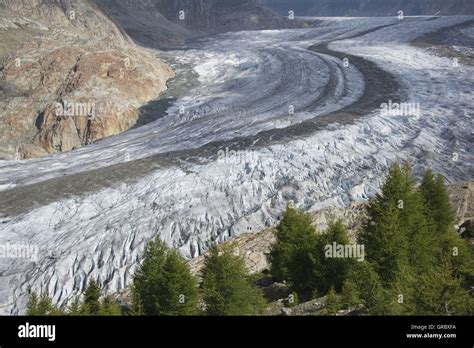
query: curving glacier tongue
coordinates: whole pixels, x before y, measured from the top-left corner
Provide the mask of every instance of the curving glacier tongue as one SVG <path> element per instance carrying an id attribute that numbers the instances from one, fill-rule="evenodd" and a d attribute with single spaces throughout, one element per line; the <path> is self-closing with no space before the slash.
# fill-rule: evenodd
<path id="1" fill-rule="evenodd" d="M 191 69 L 197 80 L 194 87 L 175 97 L 165 116 L 143 126 L 74 152 L 25 162 L 0 162 L 0 185 L 6 204 L 1 204 L 0 244 L 29 244 L 39 248 L 35 259 L 0 259 L 0 294 L 1 314 L 23 312 L 30 290 L 45 291 L 59 304 L 79 294 L 90 277 L 98 278 L 109 293 L 128 286 L 145 244 L 156 235 L 190 258 L 204 252 L 211 244 L 274 225 L 289 199 L 306 210 L 316 210 L 326 206 L 343 206 L 354 200 L 365 200 L 377 191 L 386 169 L 395 160 L 411 160 L 417 168 L 429 165 L 452 181 L 468 179 L 472 174 L 472 105 L 473 67 L 461 65 L 453 72 L 451 61 L 410 45 L 410 41 L 421 34 L 464 22 L 467 18 L 453 17 L 428 21 L 424 18 L 412 19 L 403 24 L 388 18 L 331 20 L 313 29 L 232 33 L 197 42 L 185 50 L 168 52 L 169 57 L 179 69 Z M 418 115 L 385 115 L 364 100 L 368 82 L 364 68 L 351 63 L 347 67 L 342 59 L 344 55 L 384 71 L 399 82 L 397 97 L 421 105 Z M 68 195 L 41 191 L 55 184 L 73 188 Z M 327 122 L 313 129 L 304 122 L 325 118 Z M 308 50 L 309 46 L 332 42 L 325 50 Z M 359 116 L 345 114 L 358 106 Z M 392 81 L 381 74 L 382 84 Z M 116 173 L 117 168 L 127 173 L 122 177 Z"/>

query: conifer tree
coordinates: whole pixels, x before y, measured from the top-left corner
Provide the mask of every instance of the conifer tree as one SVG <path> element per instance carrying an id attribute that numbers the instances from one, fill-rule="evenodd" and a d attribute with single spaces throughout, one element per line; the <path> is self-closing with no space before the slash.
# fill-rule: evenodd
<path id="1" fill-rule="evenodd" d="M 420 192 L 425 204 L 425 212 L 430 219 L 435 223 L 435 229 L 438 234 L 446 233 L 454 224 L 454 213 L 449 199 L 449 195 L 444 182 L 444 178 L 440 175 L 434 175 L 431 169 L 430 169 L 425 172 L 420 188 Z"/>
<path id="2" fill-rule="evenodd" d="M 361 304 L 360 294 L 359 293 L 357 289 L 357 287 L 353 280 L 352 280 L 348 278 L 344 281 L 341 294 L 341 303 L 344 308 L 351 308 L 360 304 Z"/>
<path id="3" fill-rule="evenodd" d="M 198 315 L 198 310 L 199 300 L 197 287 L 197 283 L 194 277 L 191 273 L 185 260 L 180 256 L 176 250 L 169 250 L 166 261 L 163 267 L 163 276 L 164 286 L 161 287 L 160 302 L 157 308 L 161 315 Z"/>
<path id="4" fill-rule="evenodd" d="M 326 310 L 328 314 L 336 314 L 341 308 L 341 301 L 334 288 L 335 287 L 331 287 L 327 295 Z"/>
<path id="5" fill-rule="evenodd" d="M 87 288 L 84 293 L 84 299 L 81 308 L 81 310 L 84 315 L 93 316 L 99 315 L 101 307 L 100 303 L 100 299 L 101 291 L 100 286 L 96 280 L 91 279 Z"/>
<path id="6" fill-rule="evenodd" d="M 99 315 L 102 316 L 119 316 L 122 314 L 121 309 L 117 302 L 109 296 L 106 296 L 100 305 Z"/>
<path id="7" fill-rule="evenodd" d="M 290 259 L 295 249 L 301 246 L 301 241 L 305 244 L 310 244 L 314 242 L 315 234 L 316 236 L 315 230 L 311 223 L 311 219 L 309 215 L 288 206 L 277 228 L 276 235 L 277 240 L 270 253 L 269 258 L 271 266 L 271 273 L 274 279 L 282 281 L 280 280 L 288 279 L 289 274 L 287 268 Z"/>
<path id="8" fill-rule="evenodd" d="M 81 306 L 79 302 L 77 301 L 75 301 L 69 306 L 68 315 L 73 316 L 80 316 L 84 313 L 81 312 Z"/>
<path id="9" fill-rule="evenodd" d="M 201 286 L 207 314 L 212 316 L 233 315 L 251 315 L 258 314 L 262 309 L 265 303 L 261 290 L 249 282 L 247 272 L 244 261 L 241 257 L 234 255 L 230 250 L 224 249 L 221 253 L 215 245 L 206 257 L 204 267 L 202 271 L 202 282 Z"/>
<path id="10" fill-rule="evenodd" d="M 348 273 L 354 260 L 353 258 L 348 258 L 348 254 L 341 258 L 336 255 L 329 257 L 326 253 L 328 247 L 332 247 L 334 243 L 338 246 L 345 246 L 350 244 L 347 228 L 340 220 L 330 223 L 326 232 L 326 233 L 319 236 L 320 241 L 317 243 L 319 252 L 321 256 L 320 266 L 321 268 L 321 275 L 318 286 L 320 292 L 324 293 L 332 287 L 334 287 L 336 291 L 341 291 L 344 280 L 348 277 Z"/>
<path id="11" fill-rule="evenodd" d="M 133 314 L 138 315 L 142 313 L 146 315 L 193 315 L 198 314 L 198 291 L 196 282 L 189 269 L 184 259 L 174 250 L 169 250 L 161 240 L 157 238 L 149 243 L 145 251 L 143 260 L 141 264 L 134 275 L 132 288 L 134 307 Z"/>
<path id="12" fill-rule="evenodd" d="M 57 307 L 56 307 L 46 293 L 42 293 L 39 298 L 34 291 L 30 296 L 29 301 L 27 305 L 26 315 L 33 316 L 60 316 L 65 314 Z"/>
<path id="13" fill-rule="evenodd" d="M 379 275 L 383 283 L 393 282 L 402 268 L 411 267 L 413 272 L 421 271 L 430 265 L 434 258 L 433 245 L 435 239 L 431 231 L 429 220 L 424 216 L 423 200 L 415 188 L 415 181 L 409 163 L 401 167 L 396 163 L 391 168 L 381 192 L 368 207 L 368 218 L 358 238 L 359 244 L 364 244 L 368 259 L 372 264 L 375 270 Z"/>
<path id="14" fill-rule="evenodd" d="M 445 259 L 443 262 L 427 270 L 425 274 L 421 275 L 414 287 L 414 314 L 421 315 L 474 315 L 474 299 L 470 291 L 463 286 L 463 279 L 459 276 L 453 275 L 453 268 L 449 259 Z"/>
<path id="15" fill-rule="evenodd" d="M 370 314 L 377 314 L 378 308 L 383 304 L 384 298 L 382 283 L 379 276 L 370 262 L 364 261 L 366 262 L 358 262 L 354 263 L 349 273 L 348 280 L 354 284 L 362 302 L 367 308 Z"/>
<path id="16" fill-rule="evenodd" d="M 26 314 L 26 315 L 31 316 L 35 316 L 40 315 L 38 311 L 38 297 L 36 293 L 37 292 L 32 292 L 30 295 L 29 301 L 27 305 Z"/>

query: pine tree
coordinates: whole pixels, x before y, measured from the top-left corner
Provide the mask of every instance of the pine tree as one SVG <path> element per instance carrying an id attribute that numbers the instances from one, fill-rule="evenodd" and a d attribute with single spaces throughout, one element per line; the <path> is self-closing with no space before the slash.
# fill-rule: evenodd
<path id="1" fill-rule="evenodd" d="M 358 305 L 362 303 L 356 284 L 350 279 L 346 279 L 343 284 L 342 288 L 341 297 L 341 303 L 344 308 L 351 308 Z"/>
<path id="2" fill-rule="evenodd" d="M 52 301 L 46 293 L 42 293 L 39 298 L 34 291 L 30 296 L 29 301 L 27 305 L 26 315 L 31 316 L 60 316 L 65 314 L 51 302 Z"/>
<path id="3" fill-rule="evenodd" d="M 81 310 L 81 306 L 79 302 L 77 301 L 75 301 L 69 306 L 68 315 L 73 316 L 80 316 L 83 314 Z"/>
<path id="4" fill-rule="evenodd" d="M 241 257 L 232 254 L 230 250 L 224 249 L 221 253 L 215 245 L 205 258 L 205 263 L 202 272 L 202 282 L 201 286 L 207 314 L 215 316 L 230 315 L 251 315 L 258 314 L 262 309 L 264 305 L 263 295 L 260 289 L 251 284 L 249 281 L 244 261 Z"/>
<path id="5" fill-rule="evenodd" d="M 413 176 L 410 165 L 406 163 L 402 168 L 396 163 L 391 169 L 381 192 L 368 207 L 368 218 L 358 238 L 359 244 L 364 244 L 368 259 L 372 264 L 375 270 L 379 275 L 383 283 L 389 283 L 394 281 L 403 267 L 411 266 L 414 272 L 421 271 L 430 265 L 434 257 L 433 247 L 434 239 L 429 221 L 424 214 L 423 199 L 415 187 L 416 182 Z"/>
<path id="6" fill-rule="evenodd" d="M 317 287 L 319 283 L 323 278 L 321 266 L 321 260 L 323 259 L 324 251 L 322 244 L 318 244 L 318 237 L 313 230 L 308 229 L 294 239 L 295 244 L 291 246 L 292 252 L 288 256 L 283 265 L 287 273 L 286 279 L 290 284 L 293 290 L 303 299 L 308 298 Z"/>
<path id="7" fill-rule="evenodd" d="M 156 238 L 148 243 L 144 253 L 143 260 L 141 264 L 134 275 L 132 288 L 134 293 L 133 297 L 135 304 L 141 306 L 143 312 L 147 315 L 160 315 L 156 307 L 156 305 L 160 303 L 160 295 L 161 285 L 163 282 L 163 269 L 166 259 L 167 249 L 165 245 L 160 239 Z"/>
<path id="8" fill-rule="evenodd" d="M 41 314 L 38 311 L 38 297 L 36 293 L 37 292 L 32 292 L 30 296 L 29 302 L 28 302 L 27 306 L 26 315 L 29 316 L 37 316 Z"/>
<path id="9" fill-rule="evenodd" d="M 196 280 L 192 275 L 185 260 L 174 250 L 168 252 L 166 261 L 163 267 L 163 286 L 161 288 L 160 301 L 157 305 L 157 309 L 161 315 L 177 315 L 194 315 L 198 314 L 198 310 L 199 300 Z"/>
<path id="10" fill-rule="evenodd" d="M 321 235 L 319 243 L 317 243 L 318 252 L 321 258 L 319 263 L 321 276 L 319 280 L 318 288 L 321 293 L 325 293 L 332 287 L 334 287 L 336 291 L 341 291 L 344 280 L 348 277 L 348 273 L 353 262 L 353 259 L 344 257 L 343 258 L 335 257 L 337 255 L 330 255 L 333 257 L 329 257 L 326 254 L 326 247 L 332 247 L 335 242 L 337 246 L 344 246 L 344 247 L 350 243 L 346 226 L 340 220 L 330 223 L 325 234 Z"/>
<path id="11" fill-rule="evenodd" d="M 133 314 L 138 315 L 142 314 L 149 315 L 191 315 L 198 314 L 198 291 L 196 282 L 189 269 L 184 259 L 174 250 L 169 250 L 161 240 L 157 238 L 149 243 L 145 251 L 143 260 L 134 277 L 132 289 L 133 295 Z"/>
<path id="12" fill-rule="evenodd" d="M 113 299 L 109 296 L 105 297 L 100 306 L 99 315 L 102 316 L 119 316 L 123 313 L 121 313 L 121 309 L 118 303 Z"/>
<path id="13" fill-rule="evenodd" d="M 442 263 L 427 270 L 425 274 L 420 276 L 414 288 L 414 301 L 415 307 L 414 312 L 418 315 L 474 315 L 474 299 L 470 293 L 463 285 L 463 281 L 462 277 L 454 275 L 452 265 L 450 260 L 446 258 Z"/>
<path id="14" fill-rule="evenodd" d="M 450 201 L 448 192 L 444 182 L 444 178 L 439 174 L 435 176 L 430 169 L 425 172 L 420 188 L 420 192 L 425 204 L 425 212 L 428 218 L 435 223 L 436 232 L 439 234 L 446 233 L 454 224 L 454 213 Z"/>
<path id="15" fill-rule="evenodd" d="M 379 276 L 374 269 L 370 262 L 364 261 L 366 262 L 356 262 L 351 269 L 347 280 L 354 284 L 362 302 L 367 308 L 370 314 L 377 314 L 378 309 L 383 303 L 385 299 L 384 298 L 382 283 Z"/>
<path id="16" fill-rule="evenodd" d="M 334 288 L 335 287 L 331 287 L 327 295 L 326 310 L 328 314 L 336 314 L 341 308 L 341 301 Z"/>
<path id="17" fill-rule="evenodd" d="M 95 316 L 100 314 L 101 307 L 100 300 L 101 291 L 100 286 L 96 280 L 91 279 L 87 288 L 84 293 L 84 299 L 81 308 L 83 315 Z"/>
<path id="18" fill-rule="evenodd" d="M 292 257 L 294 257 L 294 252 L 303 246 L 312 246 L 316 239 L 316 233 L 314 228 L 311 223 L 311 219 L 309 215 L 296 210 L 292 207 L 288 206 L 277 228 L 276 235 L 277 240 L 270 253 L 269 260 L 271 265 L 270 269 L 272 277 L 276 280 L 281 281 L 289 278 L 291 275 L 287 268 Z M 305 251 L 299 250 L 299 257 L 306 258 Z"/>

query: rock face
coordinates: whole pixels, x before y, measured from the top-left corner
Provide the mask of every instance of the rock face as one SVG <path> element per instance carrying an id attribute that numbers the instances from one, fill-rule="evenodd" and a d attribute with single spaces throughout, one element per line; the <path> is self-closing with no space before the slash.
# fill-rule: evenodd
<path id="1" fill-rule="evenodd" d="M 227 247 L 231 248 L 235 254 L 244 258 L 246 267 L 250 274 L 258 273 L 268 268 L 267 256 L 276 240 L 272 228 L 255 234 L 246 234 L 236 239 L 224 244 Z M 189 265 L 192 273 L 198 276 L 204 265 L 204 261 L 205 255 L 196 258 L 189 261 Z"/>
<path id="2" fill-rule="evenodd" d="M 450 198 L 454 208 L 458 223 L 461 225 L 469 221 L 474 222 L 474 182 L 470 182 L 466 183 L 460 184 L 450 186 Z"/>
<path id="3" fill-rule="evenodd" d="M 0 49 L 0 151 L 0 159 L 24 159 L 41 156 L 56 152 L 69 151 L 103 138 L 125 131 L 135 124 L 138 118 L 138 108 L 145 103 L 158 97 L 161 92 L 166 89 L 166 81 L 174 75 L 172 69 L 150 52 L 136 46 L 130 38 L 90 0 L 72 1 L 67 0 L 53 1 L 0 0 L 0 35 L 2 42 Z"/>
<path id="4" fill-rule="evenodd" d="M 186 39 L 212 34 L 231 31 L 273 29 L 296 26 L 294 22 L 283 18 L 267 8 L 259 0 L 125 0 L 94 0 L 101 9 L 115 19 L 127 32 L 134 40 L 148 47 L 165 48 L 181 44 Z"/>
<path id="5" fill-rule="evenodd" d="M 403 10 L 406 15 L 467 15 L 474 14 L 474 3 L 470 0 L 264 0 L 265 4 L 271 8 L 283 14 L 287 14 L 290 9 L 296 12 L 297 15 L 306 16 L 396 16 L 399 10 Z"/>

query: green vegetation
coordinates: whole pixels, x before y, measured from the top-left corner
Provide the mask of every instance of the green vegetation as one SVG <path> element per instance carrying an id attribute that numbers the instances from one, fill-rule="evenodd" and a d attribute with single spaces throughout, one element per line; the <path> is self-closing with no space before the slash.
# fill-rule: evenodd
<path id="1" fill-rule="evenodd" d="M 371 304 L 368 309 L 375 314 L 392 314 L 409 315 L 422 314 L 445 315 L 451 314 L 464 315 L 473 313 L 473 298 L 466 280 L 466 276 L 472 275 L 472 252 L 464 240 L 459 237 L 454 230 L 454 218 L 447 191 L 441 176 L 433 176 L 432 171 L 427 171 L 419 188 L 415 188 L 415 181 L 408 165 L 401 166 L 395 165 L 391 169 L 389 175 L 380 195 L 368 207 L 368 221 L 359 235 L 359 242 L 366 245 L 368 263 L 377 272 L 384 290 L 369 300 Z M 394 208 L 394 202 L 404 202 Z"/>
<path id="2" fill-rule="evenodd" d="M 265 302 L 261 290 L 250 283 L 244 261 L 241 257 L 234 255 L 231 250 L 225 249 L 221 252 L 214 246 L 205 260 L 205 264 L 202 273 L 202 284 L 201 284 L 203 299 L 206 305 L 206 313 L 213 316 L 232 315 L 252 315 L 257 314 L 263 309 Z"/>
<path id="3" fill-rule="evenodd" d="M 340 297 L 336 292 L 333 286 L 329 290 L 327 295 L 326 310 L 328 314 L 336 314 L 341 308 L 341 301 Z"/>
<path id="4" fill-rule="evenodd" d="M 311 223 L 309 215 L 288 207 L 276 232 L 277 241 L 270 253 L 271 273 L 275 280 L 287 280 L 302 299 L 309 299 L 313 293 L 325 294 L 332 287 L 341 291 L 343 282 L 347 275 L 352 260 L 340 258 L 328 258 L 325 254 L 326 246 L 335 244 L 348 244 L 349 240 L 346 227 L 339 221 L 330 224 L 326 234 L 317 234 Z"/>
<path id="5" fill-rule="evenodd" d="M 325 258 L 324 246 L 333 244 L 350 245 L 346 228 L 341 222 L 331 223 L 326 233 L 318 234 L 311 225 L 311 221 L 308 215 L 288 207 L 276 232 L 277 241 L 270 255 L 272 276 L 277 280 L 286 280 L 300 296 L 307 298 L 311 290 L 318 296 L 328 295 L 327 313 L 333 313 L 341 308 L 350 308 L 362 303 L 370 315 L 466 315 L 474 313 L 474 302 L 472 290 L 474 277 L 473 254 L 472 248 L 454 230 L 454 216 L 443 178 L 428 170 L 418 188 L 410 166 L 396 164 L 391 167 L 380 193 L 367 206 L 367 218 L 357 236 L 357 244 L 365 247 L 365 261 L 359 263 L 353 258 Z"/>
<path id="6" fill-rule="evenodd" d="M 53 305 L 52 301 L 47 295 L 43 293 L 39 296 L 34 292 L 31 295 L 27 306 L 26 315 L 33 316 L 59 316 L 64 315 L 64 312 L 59 309 Z"/>
<path id="7" fill-rule="evenodd" d="M 346 279 L 343 284 L 341 295 L 341 303 L 343 308 L 351 308 L 360 304 L 361 302 L 360 294 L 354 281 L 350 279 Z"/>
<path id="8" fill-rule="evenodd" d="M 198 302 L 198 290 L 196 281 L 192 275 L 185 260 L 174 250 L 169 250 L 161 240 L 157 239 L 148 244 L 144 254 L 144 258 L 134 277 L 132 288 L 135 314 L 176 316 L 183 315 L 196 315 L 199 313 Z"/>
<path id="9" fill-rule="evenodd" d="M 103 301 L 100 301 L 101 290 L 99 285 L 95 280 L 91 280 L 83 295 L 83 301 L 74 303 L 67 309 L 58 308 L 57 306 L 53 305 L 52 300 L 44 293 L 40 295 L 39 300 L 35 291 L 31 294 L 27 308 L 26 315 L 35 316 L 59 316 L 63 315 L 80 316 L 117 316 L 121 315 L 121 309 L 117 302 L 110 297 L 105 297 Z"/>

